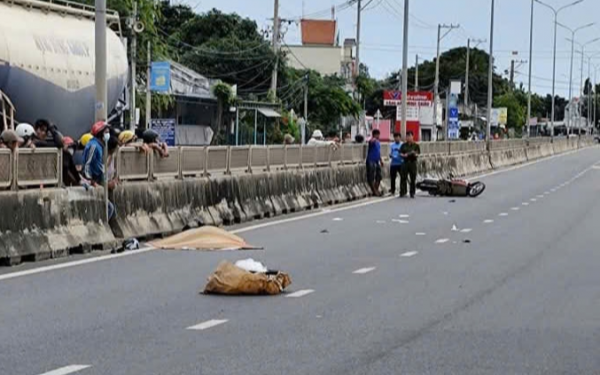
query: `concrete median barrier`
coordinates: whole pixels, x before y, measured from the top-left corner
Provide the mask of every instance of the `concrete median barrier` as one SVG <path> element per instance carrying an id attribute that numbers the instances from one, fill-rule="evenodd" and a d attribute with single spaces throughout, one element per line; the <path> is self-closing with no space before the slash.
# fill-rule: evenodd
<path id="1" fill-rule="evenodd" d="M 71 189 L 49 189 L 15 192 L 0 192 L 0 205 L 2 213 L 0 217 L 0 264 L 13 265 L 26 261 L 35 261 L 63 257 L 73 253 L 86 252 L 95 249 L 105 249 L 115 247 L 117 242 L 109 226 L 101 219 L 104 215 L 103 193 L 101 189 L 94 189 L 87 191 L 81 188 Z"/>
<path id="2" fill-rule="evenodd" d="M 515 148 L 511 149 L 497 150 L 490 152 L 490 160 L 491 164 L 494 169 L 502 168 L 514 165 L 523 163 L 528 161 L 526 152 L 524 148 Z"/>
<path id="3" fill-rule="evenodd" d="M 345 202 L 366 197 L 369 193 L 364 165 L 336 167 L 247 175 L 222 176 L 212 179 L 205 179 L 157 181 L 153 183 L 132 183 L 120 185 L 114 192 L 113 197 L 118 210 L 118 216 L 113 226 L 114 232 L 123 237 L 147 238 L 171 234 L 187 228 L 210 224 L 215 225 L 238 223 Z"/>
<path id="4" fill-rule="evenodd" d="M 228 225 L 346 202 L 367 197 L 371 193 L 366 181 L 366 169 L 363 162 L 349 165 L 336 163 L 331 166 L 281 169 L 254 173 L 213 173 L 210 177 L 168 178 L 151 181 L 125 181 L 110 195 L 117 208 L 117 215 L 109 227 L 103 220 L 104 210 L 101 188 L 88 191 L 79 188 L 6 191 L 0 193 L 0 263 L 15 264 L 25 260 L 39 260 L 64 256 L 71 253 L 115 246 L 118 238 L 153 238 L 179 232 L 185 229 L 206 225 Z M 452 174 L 457 177 L 473 175 L 546 157 L 573 149 L 595 144 L 592 137 L 577 139 L 556 139 L 554 144 L 541 139 L 529 141 L 527 147 L 514 147 L 507 143 L 489 153 L 481 150 L 456 152 L 451 154 L 429 153 L 419 157 L 419 174 L 421 178 L 445 178 Z M 383 171 L 382 187 L 389 190 L 389 165 Z"/>

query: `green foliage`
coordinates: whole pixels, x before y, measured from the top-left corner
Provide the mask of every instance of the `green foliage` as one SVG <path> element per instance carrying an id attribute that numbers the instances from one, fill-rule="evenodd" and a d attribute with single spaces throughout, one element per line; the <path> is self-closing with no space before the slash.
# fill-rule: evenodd
<path id="1" fill-rule="evenodd" d="M 286 72 L 285 80 L 288 82 L 296 82 L 297 88 L 290 89 L 298 93 L 295 95 L 290 95 L 282 97 L 283 104 L 290 109 L 294 109 L 297 114 L 302 114 L 304 106 L 303 95 L 304 85 L 308 84 L 308 121 L 311 129 L 319 129 L 326 133 L 337 131 L 340 121 L 340 116 L 358 116 L 361 108 L 344 89 L 345 81 L 339 77 L 333 76 L 322 76 L 317 72 L 313 71 L 299 70 L 288 68 Z"/>
<path id="2" fill-rule="evenodd" d="M 519 99 L 516 94 L 512 92 L 508 92 L 494 99 L 494 107 L 498 108 L 505 107 L 509 110 L 508 111 L 507 128 L 518 129 L 525 125 L 526 121 L 526 108 L 520 103 Z"/>

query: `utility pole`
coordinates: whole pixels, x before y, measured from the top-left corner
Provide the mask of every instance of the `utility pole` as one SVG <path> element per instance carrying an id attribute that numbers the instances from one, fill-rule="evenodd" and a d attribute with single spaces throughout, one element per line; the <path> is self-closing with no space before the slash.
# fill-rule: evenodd
<path id="1" fill-rule="evenodd" d="M 106 18 L 106 0 L 95 0 L 95 92 L 95 121 L 107 121 L 107 65 Z M 104 201 L 105 217 L 107 222 L 109 221 L 108 196 L 108 186 L 107 173 L 104 173 L 104 179 L 103 183 L 104 191 Z M 103 153 L 103 161 L 104 171 L 108 170 L 108 142 L 104 142 Z"/>
<path id="2" fill-rule="evenodd" d="M 474 40 L 468 39 L 467 45 L 466 68 L 465 85 L 464 102 L 466 110 L 470 113 L 469 106 L 469 86 L 470 66 L 471 41 L 475 43 L 475 49 L 481 43 L 485 43 L 487 40 L 479 39 Z"/>
<path id="3" fill-rule="evenodd" d="M 304 85 L 304 120 L 301 125 L 301 144 L 304 145 L 306 140 L 306 126 L 308 122 L 308 83 L 309 78 L 308 74 L 307 74 L 304 79 L 305 80 Z"/>
<path id="4" fill-rule="evenodd" d="M 273 35 L 272 44 L 273 50 L 276 56 L 275 58 L 275 62 L 272 74 L 271 86 L 271 90 L 276 98 L 277 92 L 278 71 L 279 61 L 279 42 L 280 30 L 279 7 L 279 0 L 274 0 L 274 7 L 273 30 Z"/>
<path id="5" fill-rule="evenodd" d="M 529 62 L 528 91 L 527 114 L 527 138 L 529 138 L 531 134 L 530 129 L 531 125 L 532 95 L 532 82 L 533 48 L 533 34 L 534 12 L 534 0 L 531 0 L 530 25 L 530 37 Z M 571 100 L 571 98 L 568 99 Z"/>
<path id="6" fill-rule="evenodd" d="M 402 139 L 406 139 L 407 117 L 408 88 L 408 50 L 409 16 L 409 0 L 404 0 L 404 14 L 403 37 L 403 66 L 402 89 L 402 109 L 401 107 L 402 116 L 401 133 Z"/>
<path id="7" fill-rule="evenodd" d="M 361 0 L 357 0 L 357 23 L 356 46 L 356 55 L 354 71 L 354 75 L 355 77 L 359 75 L 360 63 L 360 47 L 361 25 L 361 20 L 362 2 Z"/>
<path id="8" fill-rule="evenodd" d="M 465 83 L 464 100 L 465 110 L 468 111 L 469 99 L 469 84 L 470 62 L 470 47 L 471 39 L 469 38 L 467 42 L 466 68 Z"/>
<path id="9" fill-rule="evenodd" d="M 415 86 L 414 91 L 419 91 L 419 56 L 417 53 L 416 57 L 415 70 Z"/>
<path id="10" fill-rule="evenodd" d="M 488 151 L 491 147 L 491 118 L 493 102 L 493 66 L 494 62 L 493 51 L 494 31 L 495 9 L 495 0 L 491 0 L 491 12 L 490 35 L 489 55 L 488 72 L 488 82 L 487 113 L 487 119 L 486 140 L 488 144 Z"/>
<path id="11" fill-rule="evenodd" d="M 510 89 L 513 90 L 514 88 L 514 76 L 515 64 L 515 60 L 513 59 L 511 60 L 510 75 L 509 74 Z"/>
<path id="12" fill-rule="evenodd" d="M 436 66 L 435 72 L 434 91 L 434 121 L 436 126 L 438 125 L 437 122 L 438 103 L 439 97 L 439 78 L 440 56 L 440 44 L 443 38 L 449 34 L 452 30 L 460 27 L 460 25 L 452 25 L 439 24 L 438 27 L 437 43 Z M 443 29 L 447 29 L 446 33 L 442 37 L 441 30 Z M 444 133 L 444 140 L 446 136 Z"/>
<path id="13" fill-rule="evenodd" d="M 135 30 L 135 24 L 137 21 L 137 3 L 135 0 L 133 3 L 133 9 L 131 21 L 130 23 L 131 27 L 132 42 L 131 43 L 131 80 L 130 87 L 131 91 L 130 96 L 130 124 L 129 129 L 134 132 L 136 124 L 136 75 L 137 41 L 137 33 Z"/>
<path id="14" fill-rule="evenodd" d="M 151 126 L 151 88 L 150 90 L 151 82 L 151 43 L 149 40 L 147 43 L 147 76 L 146 99 L 146 129 L 149 129 Z"/>

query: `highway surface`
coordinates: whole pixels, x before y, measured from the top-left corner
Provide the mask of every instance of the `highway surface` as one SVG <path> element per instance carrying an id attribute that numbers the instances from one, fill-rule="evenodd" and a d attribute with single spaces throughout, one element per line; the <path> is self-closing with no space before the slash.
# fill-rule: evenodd
<path id="1" fill-rule="evenodd" d="M 600 374 L 600 148 L 588 149 L 481 177 L 489 188 L 477 199 L 432 198 L 371 200 L 351 206 L 310 213 L 287 220 L 252 224 L 235 229 L 252 244 L 265 247 L 265 251 L 213 253 L 185 251 L 147 251 L 114 258 L 95 258 L 80 264 L 65 263 L 18 274 L 20 267 L 0 272 L 0 373 L 10 375 L 51 375 L 332 374 Z M 238 260 L 250 257 L 265 262 L 269 267 L 290 272 L 293 282 L 287 294 L 273 297 L 223 297 L 199 295 L 207 277 L 222 259 Z"/>

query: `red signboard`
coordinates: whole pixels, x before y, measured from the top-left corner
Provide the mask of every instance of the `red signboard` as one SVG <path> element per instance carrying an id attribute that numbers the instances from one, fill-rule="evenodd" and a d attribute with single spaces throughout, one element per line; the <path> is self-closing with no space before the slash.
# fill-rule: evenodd
<path id="1" fill-rule="evenodd" d="M 432 105 L 433 101 L 433 92 L 408 92 L 408 100 L 407 104 L 417 106 L 428 106 Z M 398 106 L 402 105 L 402 91 L 384 91 L 384 98 L 383 96 L 385 106 Z"/>
<path id="2" fill-rule="evenodd" d="M 413 132 L 414 140 L 418 142 L 420 141 L 420 123 L 417 121 L 407 121 L 407 133 L 409 132 Z M 395 132 L 397 133 L 401 133 L 401 121 L 396 121 L 395 128 Z"/>

